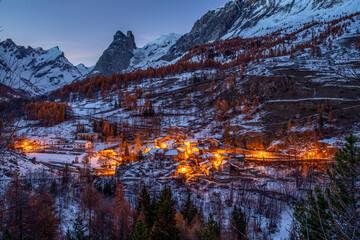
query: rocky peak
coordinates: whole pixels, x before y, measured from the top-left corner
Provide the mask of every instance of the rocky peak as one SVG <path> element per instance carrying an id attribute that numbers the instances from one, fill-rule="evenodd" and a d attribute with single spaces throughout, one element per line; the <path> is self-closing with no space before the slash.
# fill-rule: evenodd
<path id="1" fill-rule="evenodd" d="M 232 1 L 228 3 L 223 7 L 213 10 L 211 10 L 200 19 L 196 21 L 191 31 L 180 38 L 175 45 L 171 47 L 168 53 L 165 57 L 165 59 L 170 60 L 176 57 L 185 51 L 192 46 L 199 44 L 205 43 L 213 40 L 217 40 L 226 34 L 229 28 L 236 22 L 240 15 L 241 11 L 239 4 L 241 4 L 241 1 Z"/>
<path id="2" fill-rule="evenodd" d="M 15 47 L 17 45 L 11 40 L 13 39 L 6 39 L 5 41 L 1 42 L 0 41 L 0 46 L 3 46 L 5 48 Z"/>
<path id="3" fill-rule="evenodd" d="M 135 38 L 132 32 L 133 31 L 128 31 L 127 34 L 128 44 L 129 46 L 132 50 L 137 49 L 135 41 Z"/>
<path id="4" fill-rule="evenodd" d="M 131 58 L 134 56 L 133 52 L 136 48 L 135 38 L 132 32 L 128 31 L 126 36 L 122 31 L 117 31 L 114 36 L 113 41 L 109 46 L 103 53 L 96 65 L 93 71 L 94 74 L 98 74 L 106 76 L 110 76 L 115 73 L 119 73 L 128 68 L 130 64 Z"/>

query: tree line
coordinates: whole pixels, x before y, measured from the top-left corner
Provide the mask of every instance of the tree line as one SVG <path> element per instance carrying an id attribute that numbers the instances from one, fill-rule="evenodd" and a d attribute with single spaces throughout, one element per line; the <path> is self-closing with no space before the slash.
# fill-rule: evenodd
<path id="1" fill-rule="evenodd" d="M 25 108 L 25 114 L 28 120 L 37 120 L 41 123 L 40 124 L 44 126 L 48 126 L 61 123 L 70 118 L 71 108 L 67 103 L 60 103 L 54 102 L 42 101 L 40 102 L 32 102 L 26 105 Z"/>

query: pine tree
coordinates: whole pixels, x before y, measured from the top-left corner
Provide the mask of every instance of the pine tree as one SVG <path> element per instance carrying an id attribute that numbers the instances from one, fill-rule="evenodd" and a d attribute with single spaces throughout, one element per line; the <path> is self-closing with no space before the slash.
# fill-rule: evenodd
<path id="1" fill-rule="evenodd" d="M 360 187 L 358 183 L 358 177 L 360 174 L 360 150 L 356 145 L 357 139 L 351 134 L 346 140 L 345 147 L 337 152 L 335 156 L 336 164 L 333 164 L 328 173 L 331 182 L 330 187 L 323 191 L 317 186 L 314 191 L 310 190 L 307 197 L 306 201 L 297 204 L 294 211 L 295 223 L 297 230 L 301 238 L 308 239 L 356 239 L 360 238 Z"/>
<path id="2" fill-rule="evenodd" d="M 235 206 L 232 212 L 232 216 L 231 218 L 232 222 L 232 226 L 234 230 L 234 233 L 239 237 L 236 239 L 240 240 L 244 240 L 247 239 L 246 234 L 247 223 L 245 217 L 244 213 L 242 212 L 241 208 L 237 208 L 237 206 Z"/>
<path id="3" fill-rule="evenodd" d="M 327 171 L 331 181 L 331 187 L 325 190 L 329 203 L 332 215 L 335 221 L 337 232 L 336 230 L 336 235 L 339 239 L 354 238 L 360 238 L 360 187 L 359 183 L 360 169 L 360 149 L 357 145 L 357 138 L 352 135 L 346 138 L 346 143 L 343 149 L 339 150 L 335 155 L 336 164 L 332 164 L 332 168 Z"/>
<path id="4" fill-rule="evenodd" d="M 148 228 L 147 228 L 146 224 L 144 224 L 143 220 L 140 216 L 138 220 L 137 220 L 135 228 L 130 238 L 132 240 L 148 240 L 150 239 L 149 232 Z"/>
<path id="5" fill-rule="evenodd" d="M 176 212 L 175 207 L 175 202 L 172 198 L 172 193 L 169 187 L 165 187 L 162 191 L 159 197 L 160 201 L 159 202 L 159 207 L 157 213 L 157 219 L 154 226 L 154 230 L 151 236 L 152 239 L 161 240 L 165 240 L 169 239 L 174 240 L 180 239 L 180 232 L 176 225 L 176 221 L 175 216 Z"/>
<path id="6" fill-rule="evenodd" d="M 217 223 L 214 221 L 213 216 L 214 215 L 210 214 L 208 220 L 208 222 L 202 226 L 202 230 L 197 234 L 199 239 L 202 240 L 220 240 L 220 229 Z"/>
<path id="7" fill-rule="evenodd" d="M 332 239 L 329 233 L 332 225 L 331 218 L 329 212 L 329 206 L 327 201 L 319 186 L 318 186 L 313 190 L 309 190 L 307 194 L 307 198 L 305 202 L 299 203 L 295 206 L 294 215 L 298 225 L 298 231 L 301 238 L 312 240 L 321 239 Z"/>
<path id="8" fill-rule="evenodd" d="M 184 220 L 186 220 L 187 224 L 187 225 L 191 225 L 192 222 L 195 216 L 198 215 L 198 211 L 196 207 L 191 200 L 191 196 L 189 192 L 186 200 L 183 206 L 181 213 L 183 216 Z"/>
<path id="9" fill-rule="evenodd" d="M 87 230 L 85 225 L 80 217 L 77 217 L 73 225 L 73 230 L 68 230 L 66 238 L 68 239 L 66 240 L 85 240 L 89 239 L 89 236 L 87 234 Z"/>
<path id="10" fill-rule="evenodd" d="M 151 229 L 153 225 L 154 221 L 155 214 L 153 211 L 151 204 L 151 199 L 149 194 L 148 193 L 146 186 L 144 185 L 141 191 L 138 202 L 136 210 L 139 215 L 140 215 L 141 211 L 144 215 L 146 224 L 148 229 Z"/>

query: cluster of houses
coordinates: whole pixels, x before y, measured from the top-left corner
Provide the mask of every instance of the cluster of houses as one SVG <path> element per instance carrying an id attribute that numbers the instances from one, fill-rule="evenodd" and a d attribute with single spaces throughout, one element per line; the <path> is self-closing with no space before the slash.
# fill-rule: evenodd
<path id="1" fill-rule="evenodd" d="M 180 163 L 177 173 L 181 176 L 199 174 L 204 174 L 208 176 L 223 175 L 228 176 L 233 172 L 235 172 L 242 167 L 245 161 L 245 155 L 236 153 L 226 153 L 229 151 L 219 142 L 212 139 L 195 139 L 173 140 L 167 137 L 155 139 L 154 147 L 146 149 L 144 155 L 145 161 L 175 161 Z"/>
<path id="2" fill-rule="evenodd" d="M 69 139 L 58 139 L 52 146 L 53 148 L 62 149 L 71 149 L 80 151 L 84 151 L 93 147 L 93 143 L 97 142 L 99 137 L 99 133 L 77 133 L 76 138 L 75 140 Z"/>

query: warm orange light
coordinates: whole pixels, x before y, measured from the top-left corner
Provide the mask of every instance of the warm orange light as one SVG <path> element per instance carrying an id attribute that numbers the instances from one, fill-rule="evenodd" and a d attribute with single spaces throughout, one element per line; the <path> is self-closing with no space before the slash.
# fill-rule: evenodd
<path id="1" fill-rule="evenodd" d="M 167 148 L 167 144 L 163 143 L 161 145 L 162 148 Z"/>
<path id="2" fill-rule="evenodd" d="M 216 152 L 215 157 L 219 159 L 220 157 L 221 156 L 217 153 Z"/>
<path id="3" fill-rule="evenodd" d="M 23 144 L 26 146 L 29 144 L 26 142 Z"/>
<path id="4" fill-rule="evenodd" d="M 262 157 L 264 154 L 262 151 L 261 153 Z"/>
<path id="5" fill-rule="evenodd" d="M 189 170 L 185 167 L 182 167 L 177 171 L 184 173 L 185 173 Z"/>

